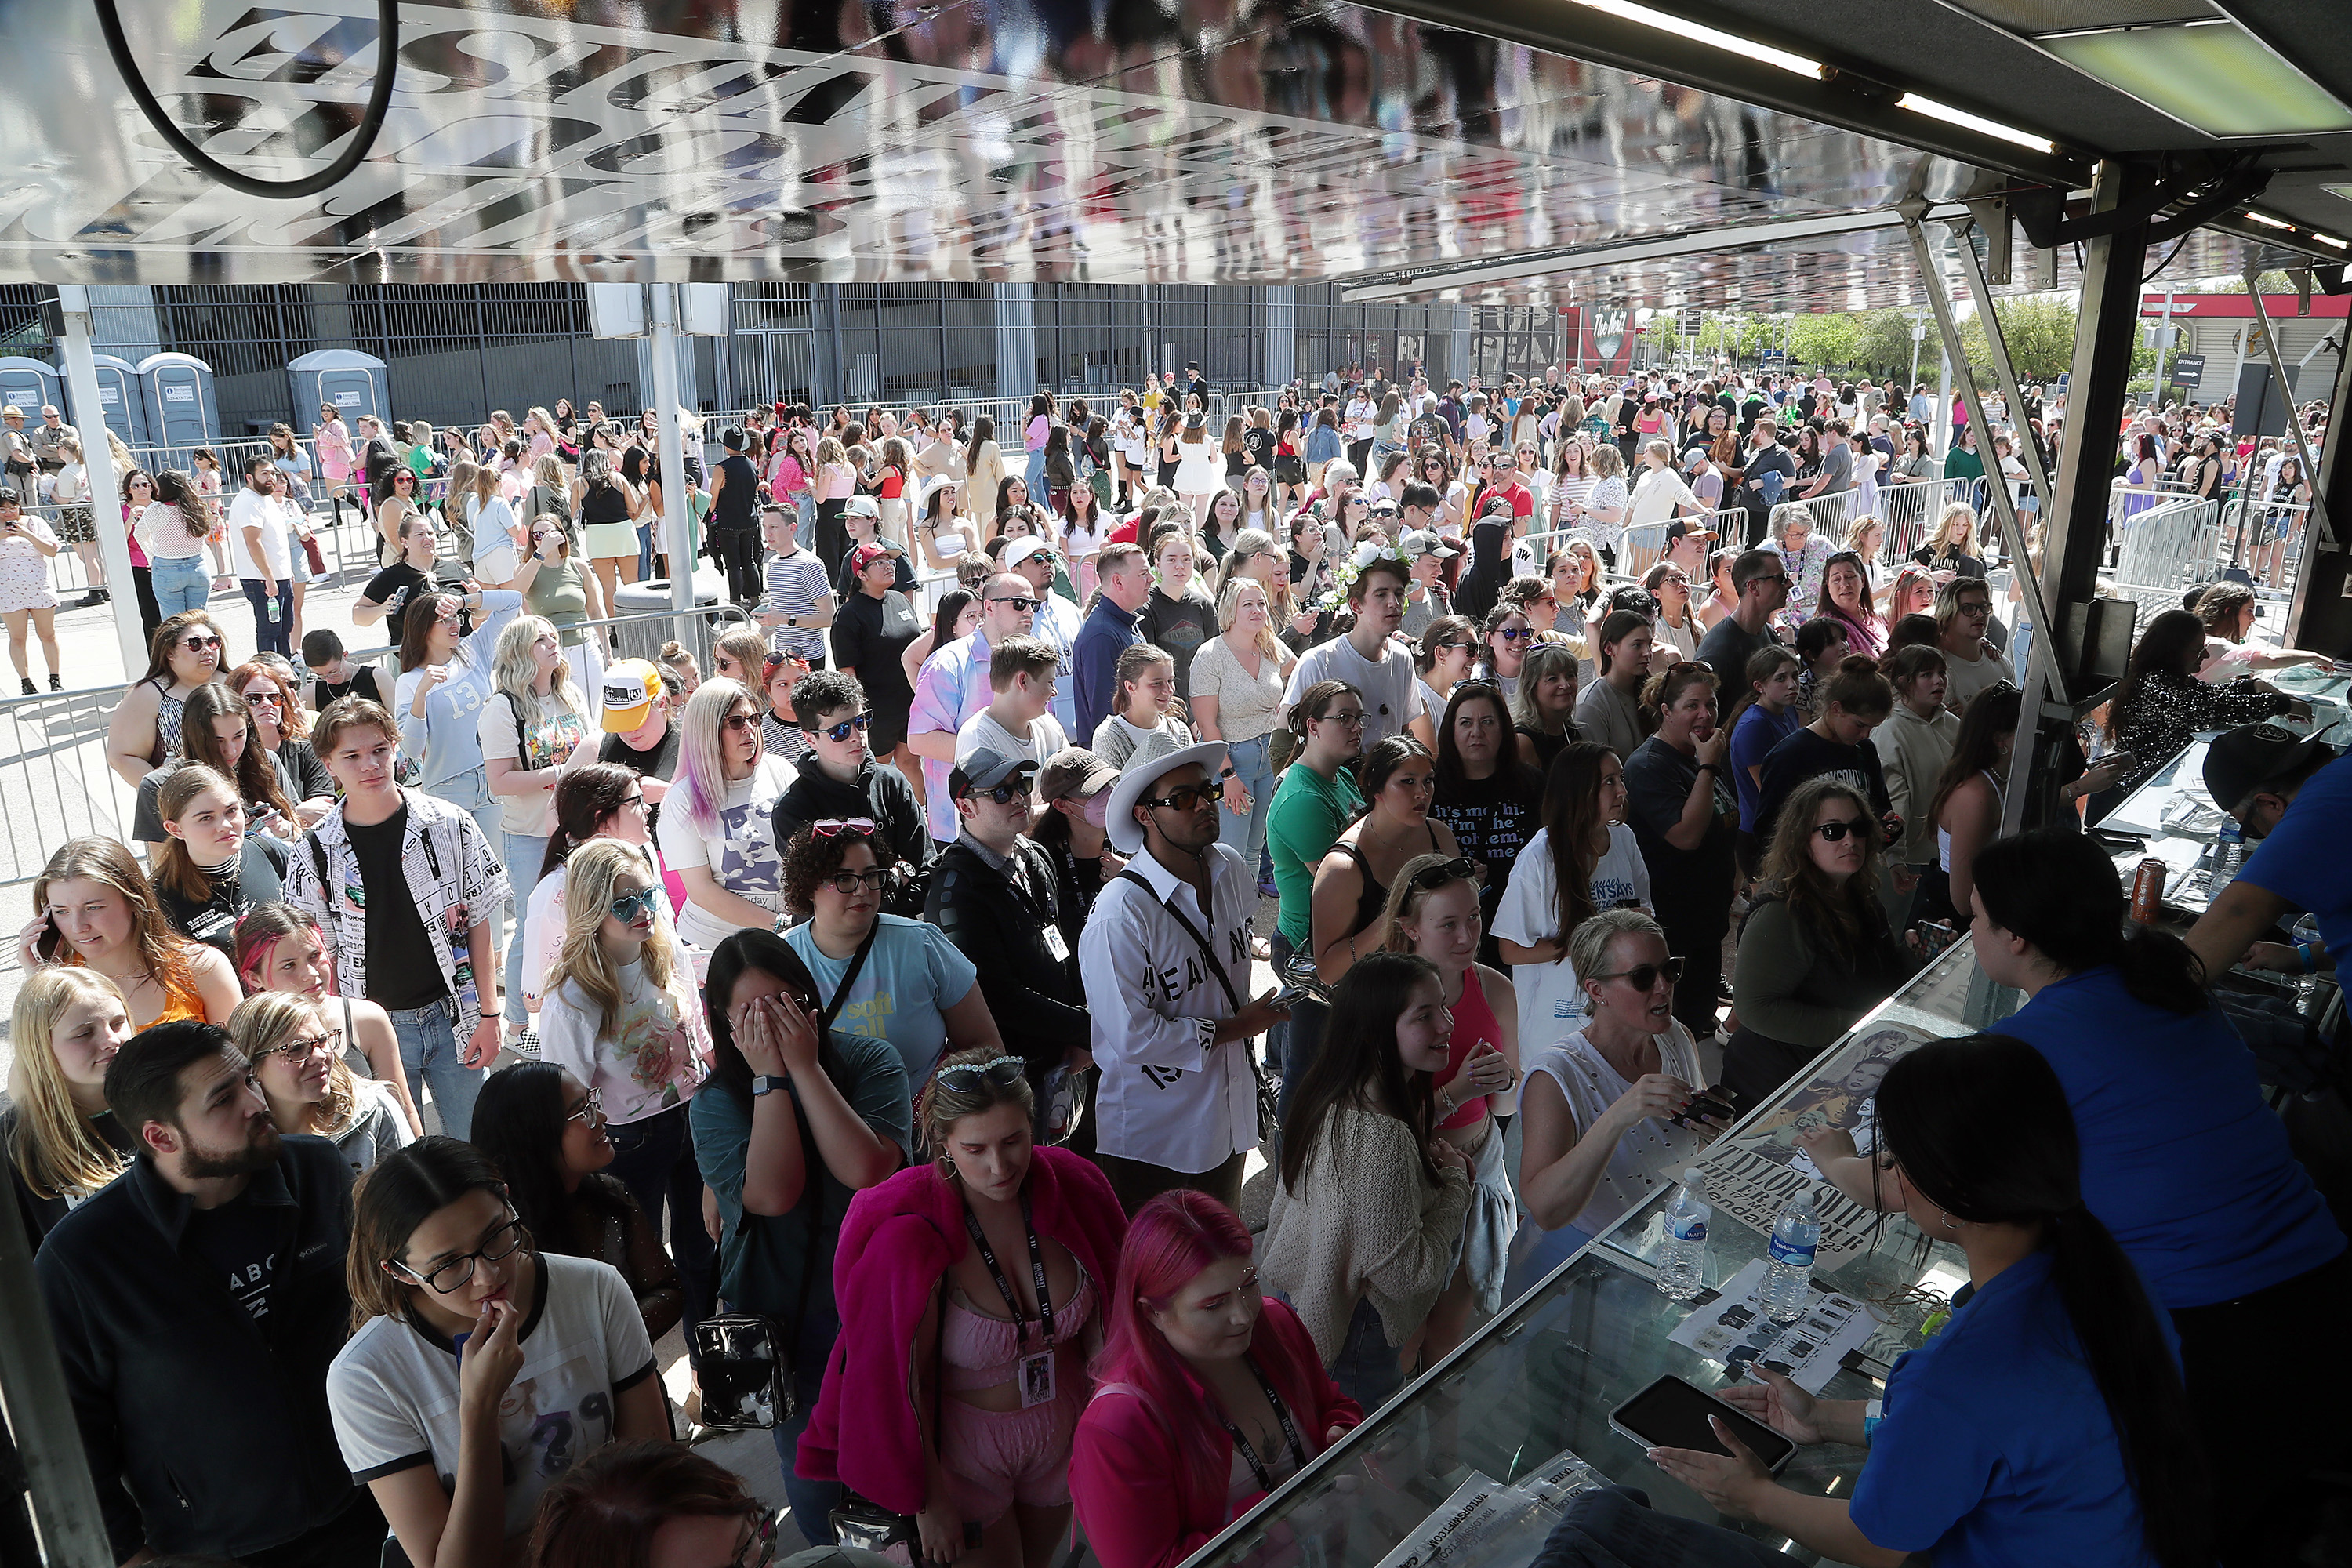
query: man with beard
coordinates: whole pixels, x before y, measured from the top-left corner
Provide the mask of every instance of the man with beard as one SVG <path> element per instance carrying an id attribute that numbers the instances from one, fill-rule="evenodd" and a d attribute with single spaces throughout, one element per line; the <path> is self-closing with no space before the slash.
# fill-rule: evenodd
<path id="1" fill-rule="evenodd" d="M 350 1171 L 326 1139 L 278 1133 L 250 1066 L 219 1026 L 186 1020 L 155 1025 L 123 1045 L 106 1070 L 106 1100 L 139 1147 L 131 1166 L 61 1220 L 35 1261 L 65 1378 L 117 1561 L 182 1552 L 235 1559 L 253 1568 L 374 1568 L 386 1533 L 382 1513 L 341 1463 L 324 1391 L 328 1367 L 346 1339 L 352 1306 L 343 1273 L 350 1230 Z"/>

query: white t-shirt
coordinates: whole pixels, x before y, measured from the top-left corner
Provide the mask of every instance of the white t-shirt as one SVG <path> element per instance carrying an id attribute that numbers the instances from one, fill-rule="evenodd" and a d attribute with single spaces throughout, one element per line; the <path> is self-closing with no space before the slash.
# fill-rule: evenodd
<path id="1" fill-rule="evenodd" d="M 983 710 L 963 721 L 957 733 L 955 757 L 960 766 L 977 752 L 986 750 L 1014 760 L 1028 760 L 1040 764 L 1068 744 L 1065 730 L 1050 712 L 1030 721 L 1030 741 L 1022 741 Z"/>
<path id="2" fill-rule="evenodd" d="M 673 990 L 655 987 L 642 960 L 614 967 L 621 1002 L 610 1024 L 575 981 L 564 981 L 545 997 L 539 1017 L 542 1060 L 557 1063 L 601 1096 L 606 1115 L 614 1125 L 630 1125 L 688 1102 L 706 1079 L 711 1043 L 691 971 L 673 976 Z"/>
<path id="3" fill-rule="evenodd" d="M 514 705 L 505 692 L 494 692 L 484 703 L 477 718 L 477 737 L 485 762 L 503 759 L 528 772 L 555 766 L 570 759 L 588 732 L 587 715 L 560 703 L 551 693 L 541 701 L 541 716 L 518 732 Z M 501 794 L 494 795 L 501 810 L 501 829 L 509 835 L 546 837 L 552 834 L 555 824 L 555 795 L 551 789 L 528 796 Z"/>
<path id="4" fill-rule="evenodd" d="M 565 938 L 567 922 L 566 889 L 569 867 L 560 863 L 537 881 L 528 900 L 523 928 L 524 953 L 521 984 L 526 1009 L 535 1015 L 542 1008 L 545 973 Z M 657 850 L 650 843 L 639 848 L 647 868 L 663 885 L 666 895 L 655 904 L 656 922 L 675 936 L 673 911 L 684 902 Z"/>
<path id="5" fill-rule="evenodd" d="M 1569 1224 L 1588 1236 L 1597 1234 L 1696 1162 L 1706 1145 L 1702 1134 L 1654 1119 L 1643 1119 L 1621 1137 L 1587 1205 Z M 1545 1073 L 1559 1087 L 1580 1138 L 1632 1086 L 1579 1031 L 1528 1059 L 1526 1074 Z M 1705 1082 L 1696 1046 L 1685 1026 L 1675 1021 L 1667 1031 L 1653 1037 L 1658 1049 L 1662 1072 L 1698 1088 Z"/>
<path id="6" fill-rule="evenodd" d="M 584 1457 L 615 1439 L 616 1395 L 656 1373 L 651 1344 L 635 1297 L 618 1271 L 603 1262 L 541 1252 L 539 1297 L 521 1331 L 522 1363 L 500 1405 L 505 1536 L 511 1542 L 527 1532 L 547 1486 Z M 436 1477 L 454 1477 L 459 1448 L 459 1355 L 434 1331 L 381 1316 L 362 1324 L 336 1356 L 327 1375 L 331 1411 L 343 1460 L 359 1484 L 427 1464 Z"/>
<path id="7" fill-rule="evenodd" d="M 274 499 L 248 489 L 241 490 L 232 504 L 227 530 L 232 555 L 239 579 L 258 582 L 266 579 L 282 584 L 289 579 L 291 565 L 290 527 L 286 511 Z M 243 531 L 249 525 L 258 528 L 262 561 L 257 563 Z"/>
<path id="8" fill-rule="evenodd" d="M 1379 741 L 1402 732 L 1421 710 L 1420 684 L 1410 651 L 1395 642 L 1387 645 L 1384 660 L 1377 666 L 1359 654 L 1348 638 L 1341 637 L 1316 646 L 1301 655 L 1294 667 L 1283 694 L 1280 713 L 1286 719 L 1302 693 L 1318 682 L 1334 679 L 1354 686 L 1362 695 L 1365 721 L 1362 743 L 1367 751 Z"/>
<path id="9" fill-rule="evenodd" d="M 1558 894 L 1547 830 L 1538 830 L 1521 848 L 1493 921 L 1494 935 L 1530 948 L 1560 935 Z M 1513 965 L 1512 977 L 1519 1000 L 1519 1034 L 1524 1061 L 1578 1029 L 1586 1011 L 1571 962 L 1565 955 L 1551 963 Z M 1594 868 L 1589 889 L 1595 911 L 1605 910 L 1629 900 L 1646 909 L 1654 908 L 1649 876 L 1632 828 L 1622 823 L 1610 826 L 1610 847 Z"/>
<path id="10" fill-rule="evenodd" d="M 683 769 L 667 799 L 656 837 L 664 860 L 675 871 L 698 867 L 709 869 L 719 887 L 775 913 L 783 913 L 781 854 L 772 838 L 772 813 L 778 799 L 796 780 L 795 771 L 780 758 L 764 755 L 751 775 L 731 785 L 719 813 L 719 837 L 706 839 L 691 822 L 685 808 Z M 713 949 L 740 925 L 714 914 L 690 900 L 678 913 L 677 931 L 682 939 L 706 950 Z"/>

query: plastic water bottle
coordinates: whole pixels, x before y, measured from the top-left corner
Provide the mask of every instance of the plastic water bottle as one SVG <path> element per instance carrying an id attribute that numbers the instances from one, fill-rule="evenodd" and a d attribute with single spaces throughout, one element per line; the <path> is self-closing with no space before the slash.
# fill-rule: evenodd
<path id="1" fill-rule="evenodd" d="M 1691 1300 L 1703 1289 L 1706 1237 L 1712 1206 L 1706 1201 L 1703 1176 L 1696 1167 L 1682 1172 L 1680 1192 L 1664 1215 L 1665 1243 L 1657 1268 L 1656 1286 L 1660 1292 L 1676 1300 Z"/>
<path id="2" fill-rule="evenodd" d="M 1809 1187 L 1790 1197 L 1776 1218 L 1769 1247 L 1770 1265 L 1763 1288 L 1762 1301 L 1765 1315 L 1775 1323 L 1791 1323 L 1802 1316 L 1809 1303 L 1810 1276 L 1821 1234 L 1821 1225 Z"/>
<path id="3" fill-rule="evenodd" d="M 274 594 L 267 597 L 267 618 L 272 625 L 281 621 L 283 615 L 281 600 Z"/>
<path id="4" fill-rule="evenodd" d="M 2316 1004 L 2321 993 L 2321 977 L 2315 973 L 2298 975 L 2295 980 L 2299 1008 L 2308 1016 L 2317 1016 Z M 2315 950 L 2324 942 L 2315 916 L 2306 912 L 2297 920 L 2292 929 L 2292 941 L 2297 944 L 2313 944 Z"/>
<path id="5" fill-rule="evenodd" d="M 2234 816 L 2224 816 L 2218 830 L 2208 890 L 2209 900 L 2218 899 L 2222 890 L 2233 880 L 2244 864 L 2247 855 L 2242 826 Z"/>

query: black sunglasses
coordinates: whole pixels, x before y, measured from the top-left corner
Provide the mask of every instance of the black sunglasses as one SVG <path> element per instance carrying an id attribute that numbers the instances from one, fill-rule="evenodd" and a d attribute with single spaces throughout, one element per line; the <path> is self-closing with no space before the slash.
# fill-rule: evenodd
<path id="1" fill-rule="evenodd" d="M 1481 868 L 1466 858 L 1458 857 L 1442 864 L 1426 868 L 1410 879 L 1412 888 L 1420 891 L 1431 891 L 1457 880 L 1475 880 Z"/>
<path id="2" fill-rule="evenodd" d="M 1025 782 L 1015 780 L 987 788 L 969 787 L 964 791 L 962 798 L 972 800 L 988 799 L 1001 805 L 1010 804 L 1014 801 L 1027 798 L 1029 790 Z"/>
<path id="3" fill-rule="evenodd" d="M 1165 796 L 1147 798 L 1141 803 L 1148 806 L 1183 810 L 1192 810 L 1204 802 L 1213 802 L 1219 798 L 1219 791 L 1212 784 L 1187 784 L 1177 786 Z"/>
<path id="4" fill-rule="evenodd" d="M 869 710 L 824 728 L 819 732 L 836 743 L 846 742 L 854 732 L 866 731 L 873 721 L 873 713 Z"/>
<path id="5" fill-rule="evenodd" d="M 1591 977 L 1597 982 L 1617 979 L 1625 979 L 1638 991 L 1646 992 L 1654 988 L 1662 974 L 1670 984 L 1678 983 L 1684 972 L 1685 961 L 1679 957 L 1670 957 L 1664 964 L 1643 963 L 1623 972 L 1617 972 Z"/>
<path id="6" fill-rule="evenodd" d="M 1811 830 L 1825 841 L 1832 843 L 1841 842 L 1850 832 L 1867 841 L 1874 825 L 1860 819 L 1848 820 L 1834 820 L 1816 825 Z"/>

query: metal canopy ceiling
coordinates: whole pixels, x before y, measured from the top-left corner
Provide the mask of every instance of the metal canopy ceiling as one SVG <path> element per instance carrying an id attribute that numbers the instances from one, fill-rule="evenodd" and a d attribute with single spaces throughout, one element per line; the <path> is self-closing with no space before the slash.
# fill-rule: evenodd
<path id="1" fill-rule="evenodd" d="M 2036 119 L 2067 151 L 2038 153 L 1784 74 L 1777 86 L 1727 55 L 1686 67 L 1671 36 L 1638 27 L 1656 61 L 1633 58 L 1619 19 L 1560 0 L 1481 0 L 1481 37 L 1348 4 L 1105 0 L 1093 8 L 1031 0 L 789 0 L 403 4 L 398 89 L 372 158 L 331 193 L 297 201 L 251 199 L 210 184 L 164 147 L 122 90 L 89 6 L 0 0 L 0 54 L 19 64 L 0 112 L 0 279 L 108 283 L 410 282 L 660 278 L 1297 284 L 1699 230 L 1727 231 L 1715 254 L 1633 261 L 1455 297 L 1838 310 L 1916 299 L 1911 256 L 1900 231 L 1859 232 L 1737 247 L 1736 230 L 1885 209 L 1909 195 L 1943 202 L 2031 178 L 2071 183 L 2109 142 Z M 121 0 L 145 72 L 168 108 L 215 155 L 251 174 L 288 178 L 326 164 L 357 116 L 375 73 L 374 0 Z M 1871 34 L 1903 43 L 1922 18 L 2001 34 L 1927 0 L 1873 0 Z M 1859 44 L 1847 5 L 1773 0 L 1770 25 L 1785 36 L 1814 14 L 1845 50 Z M 2163 276 L 2184 279 L 2237 269 L 2239 243 L 2200 234 Z M 1947 100 L 1979 107 L 2000 78 L 1982 56 Z M 2177 125 L 2111 92 L 2118 135 Z M 1549 21 L 1558 48 L 1529 47 L 1529 15 Z M 2085 81 L 2018 44 L 2033 70 Z"/>

